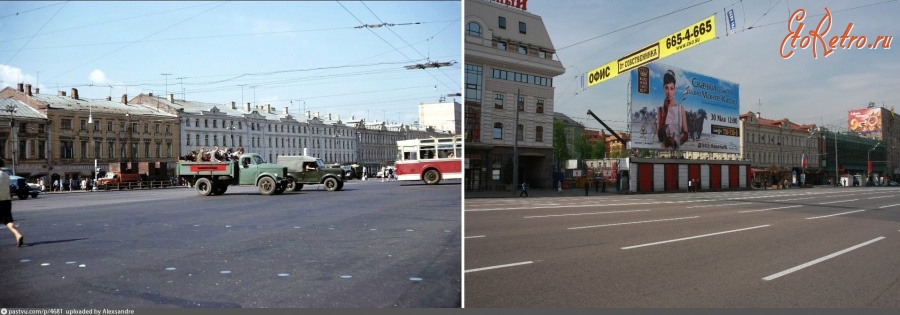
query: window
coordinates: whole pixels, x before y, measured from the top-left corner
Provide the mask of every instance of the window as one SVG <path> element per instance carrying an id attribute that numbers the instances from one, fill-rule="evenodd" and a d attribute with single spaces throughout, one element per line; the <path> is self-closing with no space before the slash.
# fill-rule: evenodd
<path id="1" fill-rule="evenodd" d="M 94 127 L 94 131 L 100 131 L 100 124 L 101 124 L 99 120 L 94 120 L 93 127 Z"/>
<path id="2" fill-rule="evenodd" d="M 502 128 L 503 130 L 502 123 L 501 123 L 498 122 L 494 124 L 493 134 L 493 138 L 496 139 L 502 139 Z"/>
<path id="3" fill-rule="evenodd" d="M 80 157 L 83 158 L 88 158 L 88 142 L 86 141 L 81 141 L 80 153 Z"/>
<path id="4" fill-rule="evenodd" d="M 519 22 L 519 32 L 522 34 L 526 34 L 526 24 L 523 22 Z"/>
<path id="5" fill-rule="evenodd" d="M 61 122 L 61 129 L 66 130 L 72 130 L 72 120 L 70 119 L 62 119 Z"/>
<path id="6" fill-rule="evenodd" d="M 204 119 L 204 127 L 207 128 L 209 127 L 208 120 L 209 119 Z"/>
<path id="7" fill-rule="evenodd" d="M 541 126 L 536 126 L 535 129 L 535 141 L 538 142 L 543 142 L 543 127 Z"/>
<path id="8" fill-rule="evenodd" d="M 38 133 L 45 133 L 45 124 L 38 124 Z"/>
<path id="9" fill-rule="evenodd" d="M 101 143 L 99 140 L 95 140 L 94 143 L 94 157 L 97 158 L 101 158 L 102 156 Z"/>
<path id="10" fill-rule="evenodd" d="M 60 158 L 63 159 L 72 159 L 73 157 L 73 142 L 71 141 L 60 141 Z"/>
<path id="11" fill-rule="evenodd" d="M 498 24 L 500 29 L 506 29 L 506 21 L 505 17 L 501 16 L 499 16 L 498 19 Z"/>
<path id="12" fill-rule="evenodd" d="M 546 51 L 542 50 L 539 50 L 538 55 L 541 58 L 546 59 L 547 55 L 546 57 Z"/>
<path id="13" fill-rule="evenodd" d="M 115 148 L 114 141 L 108 141 L 107 152 L 108 158 L 112 159 L 114 156 Z"/>
<path id="14" fill-rule="evenodd" d="M 517 140 L 522 141 L 524 140 L 524 126 L 523 124 L 519 124 L 518 126 L 517 124 L 517 137 L 516 135 Z"/>
<path id="15" fill-rule="evenodd" d="M 495 94 L 495 98 L 494 103 L 496 109 L 502 109 L 503 107 L 503 94 Z"/>
<path id="16" fill-rule="evenodd" d="M 519 46 L 518 47 L 518 53 L 527 55 L 527 47 L 521 45 Z"/>
<path id="17" fill-rule="evenodd" d="M 537 99 L 536 106 L 536 113 L 543 113 L 544 111 L 544 100 L 542 99 Z"/>
<path id="18" fill-rule="evenodd" d="M 466 89 L 465 93 L 466 101 L 472 101 L 481 104 L 481 92 L 483 71 L 483 67 L 475 65 L 466 64 Z"/>
<path id="19" fill-rule="evenodd" d="M 505 51 L 507 50 L 507 46 L 506 42 L 498 42 L 497 44 L 497 48 L 500 50 Z"/>
<path id="20" fill-rule="evenodd" d="M 87 121 L 83 119 L 81 120 L 80 121 L 80 130 L 82 131 L 86 131 L 87 129 Z"/>
<path id="21" fill-rule="evenodd" d="M 474 22 L 470 22 L 467 27 L 467 34 L 470 35 L 477 36 L 481 36 L 482 34 L 481 27 L 478 23 Z"/>
<path id="22" fill-rule="evenodd" d="M 518 110 L 520 111 L 524 111 L 525 109 L 525 98 L 524 96 L 520 96 L 519 95 L 517 104 L 518 106 Z"/>
<path id="23" fill-rule="evenodd" d="M 41 140 L 39 141 L 38 142 L 38 157 L 39 159 L 43 159 L 46 158 L 45 153 L 46 142 L 42 140 Z"/>

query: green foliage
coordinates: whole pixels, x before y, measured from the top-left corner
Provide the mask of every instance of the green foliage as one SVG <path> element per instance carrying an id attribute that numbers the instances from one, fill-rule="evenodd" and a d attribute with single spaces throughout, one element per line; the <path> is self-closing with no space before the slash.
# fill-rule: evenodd
<path id="1" fill-rule="evenodd" d="M 553 153 L 555 165 L 557 170 L 561 169 L 565 161 L 571 158 L 571 155 L 567 147 L 568 129 L 566 125 L 563 121 L 554 119 L 553 124 Z"/>

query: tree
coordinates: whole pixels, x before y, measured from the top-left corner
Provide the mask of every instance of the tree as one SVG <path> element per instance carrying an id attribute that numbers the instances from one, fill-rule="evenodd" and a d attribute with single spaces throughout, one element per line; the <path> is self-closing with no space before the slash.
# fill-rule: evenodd
<path id="1" fill-rule="evenodd" d="M 591 159 L 589 158 L 593 150 L 593 146 L 587 139 L 584 133 L 580 133 L 575 141 L 575 150 L 581 160 Z"/>
<path id="2" fill-rule="evenodd" d="M 561 170 L 565 161 L 571 158 L 571 155 L 568 148 L 567 140 L 569 133 L 567 125 L 561 120 L 554 119 L 553 124 L 553 153 L 555 165 L 555 170 Z"/>
<path id="3" fill-rule="evenodd" d="M 601 159 L 606 157 L 605 150 L 605 143 L 602 141 L 596 141 L 598 142 L 594 143 L 591 152 L 589 159 Z"/>

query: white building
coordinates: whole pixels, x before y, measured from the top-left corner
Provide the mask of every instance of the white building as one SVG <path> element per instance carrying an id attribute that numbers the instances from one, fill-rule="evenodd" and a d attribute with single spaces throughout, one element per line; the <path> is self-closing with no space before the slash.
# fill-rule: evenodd
<path id="1" fill-rule="evenodd" d="M 419 126 L 430 126 L 439 131 L 444 131 L 459 135 L 461 132 L 461 103 L 454 101 L 451 103 L 446 102 L 432 103 L 424 103 L 419 105 Z"/>

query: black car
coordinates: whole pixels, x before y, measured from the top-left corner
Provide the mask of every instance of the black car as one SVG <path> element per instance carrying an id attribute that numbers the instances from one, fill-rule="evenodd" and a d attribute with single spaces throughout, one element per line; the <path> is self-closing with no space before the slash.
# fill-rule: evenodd
<path id="1" fill-rule="evenodd" d="M 24 200 L 31 196 L 36 199 L 41 191 L 36 191 L 31 189 L 27 182 L 25 178 L 19 176 L 11 175 L 10 178 L 10 194 L 17 196 L 21 199 Z"/>

